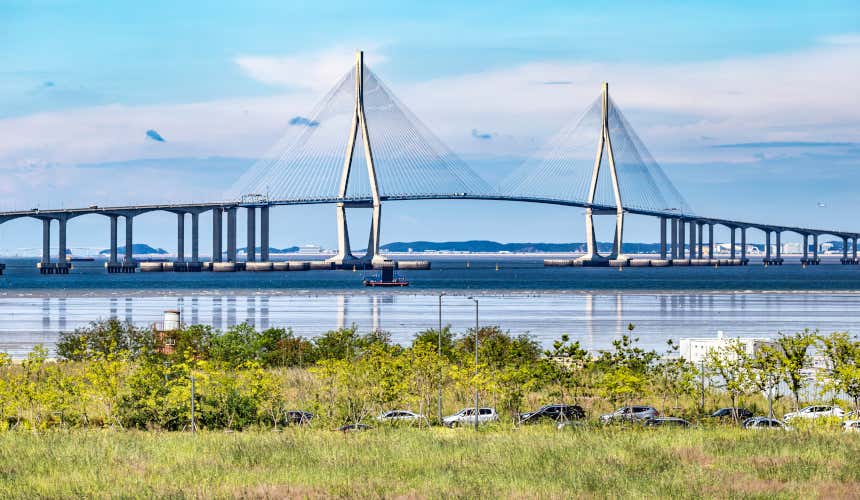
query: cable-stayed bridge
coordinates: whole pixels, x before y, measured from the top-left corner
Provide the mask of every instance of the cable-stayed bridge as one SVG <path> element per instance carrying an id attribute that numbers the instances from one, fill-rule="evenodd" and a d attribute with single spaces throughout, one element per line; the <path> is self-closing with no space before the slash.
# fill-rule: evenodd
<path id="1" fill-rule="evenodd" d="M 41 219 L 43 235 L 41 273 L 67 274 L 70 266 L 66 259 L 67 221 L 75 217 L 97 213 L 110 219 L 110 256 L 106 265 L 109 272 L 133 272 L 138 266 L 133 257 L 133 218 L 146 212 L 165 211 L 177 214 L 177 261 L 168 267 L 177 270 L 271 270 L 279 268 L 269 261 L 269 207 L 284 205 L 335 204 L 339 252 L 318 267 L 382 266 L 388 262 L 379 252 L 383 202 L 403 200 L 463 200 L 514 201 L 585 208 L 587 253 L 576 260 L 548 262 L 554 264 L 593 266 L 746 264 L 747 229 L 763 231 L 766 240 L 764 264 L 781 264 L 781 233 L 792 232 L 804 237 L 802 264 L 819 264 L 818 237 L 827 234 L 843 239 L 842 264 L 857 264 L 857 233 L 819 228 L 795 227 L 725 219 L 696 214 L 653 157 L 609 95 L 608 84 L 580 118 L 562 130 L 498 186 L 489 185 L 454 154 L 364 65 L 362 52 L 357 53 L 356 63 L 320 102 L 297 134 L 286 136 L 236 182 L 223 201 L 187 204 L 166 204 L 0 212 L 0 223 L 22 217 Z M 636 260 L 621 253 L 626 214 L 650 216 L 659 219 L 660 259 Z M 345 211 L 352 208 L 372 208 L 370 235 L 365 256 L 353 255 Z M 612 215 L 615 219 L 614 244 L 609 255 L 598 254 L 594 223 L 597 215 Z M 212 211 L 212 261 L 200 261 L 199 214 Z M 714 226 L 722 225 L 730 230 L 730 259 L 714 260 Z M 247 262 L 237 263 L 237 211 L 247 212 Z M 57 260 L 50 259 L 52 224 L 56 219 L 59 239 Z M 117 256 L 119 219 L 124 218 L 125 256 Z M 185 221 L 191 219 L 191 253 L 186 258 Z M 257 256 L 257 214 L 261 252 Z M 223 227 L 226 214 L 226 253 Z M 813 241 L 811 257 L 808 252 L 810 237 Z"/>

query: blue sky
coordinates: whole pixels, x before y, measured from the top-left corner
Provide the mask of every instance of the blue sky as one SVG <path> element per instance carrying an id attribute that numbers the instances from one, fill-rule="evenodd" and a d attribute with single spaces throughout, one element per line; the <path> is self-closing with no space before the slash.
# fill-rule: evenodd
<path id="1" fill-rule="evenodd" d="M 592 101 L 603 79 L 612 81 L 613 97 L 697 213 L 786 223 L 855 228 L 860 161 L 860 10 L 855 2 L 681 2 L 528 2 L 366 2 L 134 2 L 23 2 L 0 0 L 0 135 L 0 165 L 6 181 L 0 192 L 1 208 L 216 198 L 289 128 L 289 119 L 304 115 L 349 66 L 353 50 L 363 47 L 374 70 L 454 151 L 490 180 L 500 179 Z M 402 203 L 386 207 L 382 241 L 482 238 L 504 241 L 582 241 L 581 212 L 571 209 L 502 204 Z M 304 243 L 335 244 L 332 207 L 285 209 L 272 239 L 275 246 Z M 0 249 L 34 248 L 40 239 L 35 221 L 0 225 Z M 104 246 L 108 220 L 76 220 L 69 237 L 72 246 Z M 142 241 L 172 249 L 168 216 L 150 215 L 134 226 Z M 630 240 L 654 240 L 654 224 L 646 220 L 630 224 Z"/>

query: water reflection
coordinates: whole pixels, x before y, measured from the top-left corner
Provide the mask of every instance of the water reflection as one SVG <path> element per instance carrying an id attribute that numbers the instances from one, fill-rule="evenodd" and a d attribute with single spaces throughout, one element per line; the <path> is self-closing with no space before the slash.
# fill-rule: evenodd
<path id="1" fill-rule="evenodd" d="M 595 350 L 610 347 L 612 341 L 627 333 L 627 324 L 635 324 L 634 334 L 645 348 L 663 350 L 667 339 L 694 336 L 714 336 L 719 329 L 730 335 L 775 336 L 777 332 L 816 328 L 826 331 L 860 331 L 860 319 L 854 313 L 860 305 L 860 294 L 734 293 L 633 293 L 608 292 L 602 293 L 481 296 L 480 322 L 484 325 L 497 325 L 513 334 L 529 333 L 547 347 L 562 334 L 568 334 L 588 349 Z M 437 327 L 438 295 L 374 294 L 276 295 L 251 295 L 241 296 L 127 297 L 0 298 L 0 348 L 19 359 L 37 343 L 45 342 L 50 348 L 60 331 L 81 327 L 93 320 L 116 317 L 144 326 L 161 321 L 164 309 L 179 309 L 185 323 L 210 325 L 222 330 L 245 320 L 261 329 L 272 327 L 292 328 L 296 335 L 315 336 L 331 329 L 356 325 L 360 331 L 382 330 L 390 333 L 395 341 L 408 344 L 416 332 Z M 463 296 L 449 295 L 443 303 L 443 323 L 451 325 L 455 332 L 464 332 L 474 324 L 474 305 Z"/>

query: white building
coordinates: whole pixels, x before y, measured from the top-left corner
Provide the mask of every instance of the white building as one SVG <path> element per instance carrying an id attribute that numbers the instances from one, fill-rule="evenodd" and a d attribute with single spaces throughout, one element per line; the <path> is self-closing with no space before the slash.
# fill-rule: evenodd
<path id="1" fill-rule="evenodd" d="M 739 342 L 745 349 L 748 355 L 754 355 L 763 345 L 774 346 L 775 342 L 769 338 L 727 337 L 726 338 L 720 330 L 717 337 L 713 338 L 681 338 L 679 345 L 679 355 L 686 360 L 696 364 L 701 363 L 711 350 L 727 351 L 734 342 Z"/>

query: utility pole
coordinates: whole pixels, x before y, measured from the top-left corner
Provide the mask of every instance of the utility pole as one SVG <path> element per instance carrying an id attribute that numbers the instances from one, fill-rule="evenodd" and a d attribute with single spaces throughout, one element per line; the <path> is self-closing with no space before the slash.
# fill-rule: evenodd
<path id="1" fill-rule="evenodd" d="M 705 410 L 705 377 L 704 362 L 704 358 L 700 362 L 700 369 L 701 391 L 701 413 L 704 414 Z"/>
<path id="2" fill-rule="evenodd" d="M 191 402 L 190 400 L 191 408 L 191 432 L 195 433 L 196 429 L 195 416 L 195 380 L 192 372 L 191 377 Z"/>
<path id="3" fill-rule="evenodd" d="M 438 351 L 440 366 L 438 396 L 438 418 L 441 425 L 443 418 L 442 399 L 443 395 L 443 368 L 441 364 L 442 356 L 442 297 L 447 294 L 441 292 L 438 297 Z"/>
<path id="4" fill-rule="evenodd" d="M 468 297 L 475 302 L 475 399 L 474 428 L 477 432 L 479 423 L 479 393 L 478 389 L 479 359 L 478 349 L 479 347 L 479 300 L 473 297 Z"/>

